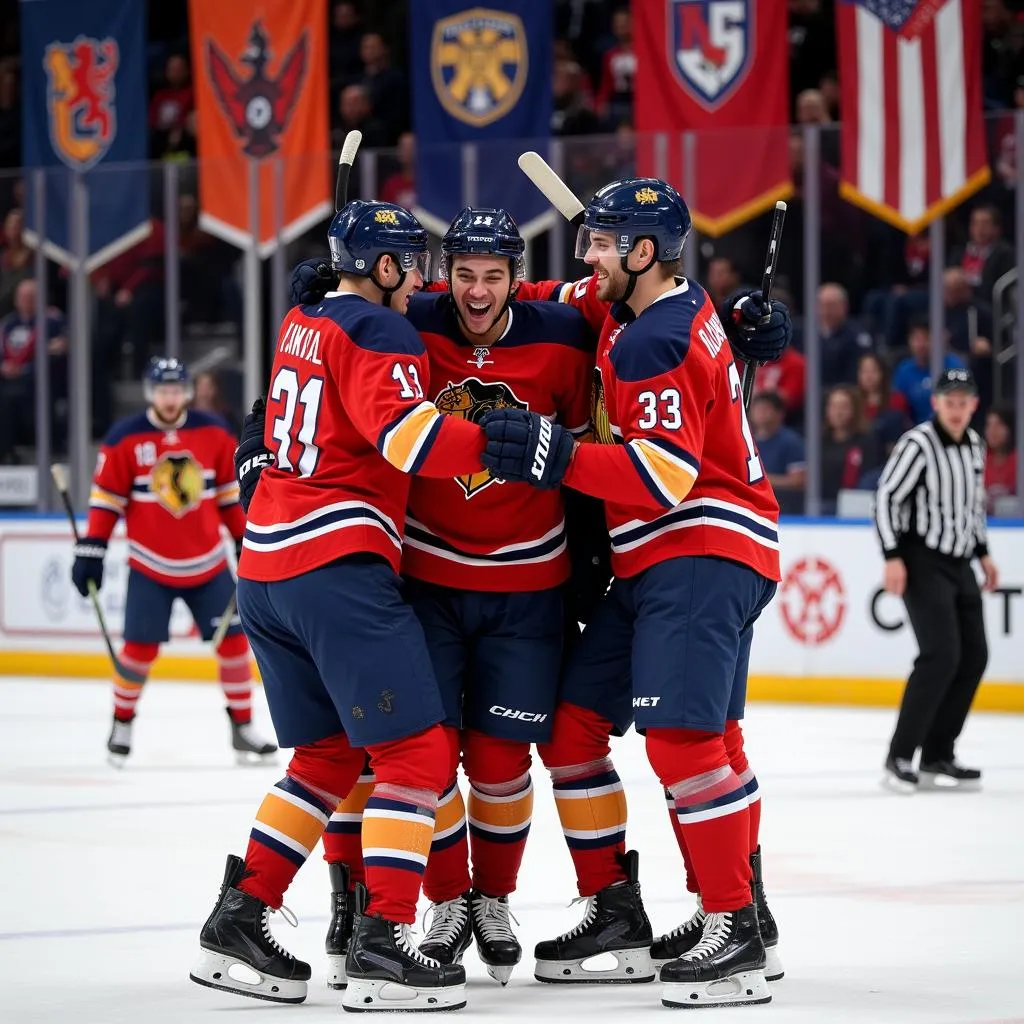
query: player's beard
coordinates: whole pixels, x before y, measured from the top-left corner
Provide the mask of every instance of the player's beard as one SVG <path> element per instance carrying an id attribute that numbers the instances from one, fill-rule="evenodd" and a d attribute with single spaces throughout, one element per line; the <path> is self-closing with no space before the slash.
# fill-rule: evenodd
<path id="1" fill-rule="evenodd" d="M 167 412 L 168 406 L 153 405 L 153 411 L 155 416 L 161 423 L 169 425 L 177 422 L 180 418 L 185 410 L 187 403 L 183 402 L 172 407 L 172 412 L 170 416 L 164 414 Z"/>
<path id="2" fill-rule="evenodd" d="M 600 301 L 613 303 L 621 300 L 625 295 L 628 282 L 628 276 L 619 266 L 609 268 L 602 268 L 607 276 L 598 280 L 597 297 Z"/>

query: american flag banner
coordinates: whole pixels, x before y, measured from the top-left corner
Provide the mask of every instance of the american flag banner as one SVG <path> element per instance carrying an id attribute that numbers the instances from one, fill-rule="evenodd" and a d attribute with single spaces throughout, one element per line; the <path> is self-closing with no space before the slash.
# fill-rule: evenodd
<path id="1" fill-rule="evenodd" d="M 913 234 L 987 184 L 989 177 L 982 110 L 980 0 L 843 0 L 836 9 L 842 118 L 841 196 L 907 232 Z"/>

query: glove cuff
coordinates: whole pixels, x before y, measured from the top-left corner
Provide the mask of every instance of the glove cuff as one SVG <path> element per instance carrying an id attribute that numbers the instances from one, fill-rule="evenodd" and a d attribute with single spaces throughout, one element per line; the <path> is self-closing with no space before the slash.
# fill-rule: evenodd
<path id="1" fill-rule="evenodd" d="M 74 545 L 73 552 L 75 558 L 90 558 L 102 560 L 105 556 L 107 546 L 107 542 L 99 538 L 89 537 L 84 537 L 79 542 Z"/>

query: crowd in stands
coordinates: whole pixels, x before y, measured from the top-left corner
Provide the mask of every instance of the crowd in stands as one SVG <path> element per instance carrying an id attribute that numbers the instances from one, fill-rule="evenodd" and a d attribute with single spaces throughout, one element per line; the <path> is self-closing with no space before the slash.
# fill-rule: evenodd
<path id="1" fill-rule="evenodd" d="M 1012 243 L 1017 167 L 1014 109 L 1024 108 L 1024 0 L 982 0 L 984 93 L 993 177 L 991 184 L 946 218 L 947 251 L 933 254 L 928 233 L 908 237 L 839 198 L 840 121 L 833 0 L 789 0 L 790 164 L 795 184 L 777 286 L 795 314 L 795 343 L 779 363 L 759 369 L 750 417 L 763 459 L 787 512 L 802 511 L 805 476 L 805 405 L 808 393 L 803 341 L 811 317 L 816 320 L 823 399 L 820 475 L 823 509 L 833 512 L 841 489 L 872 487 L 899 433 L 929 415 L 929 285 L 932 260 L 942 261 L 946 365 L 970 365 L 980 385 L 981 403 L 977 424 L 989 442 L 987 475 L 991 500 L 1015 494 L 1015 419 L 999 357 L 1007 336 L 997 303 L 1001 279 L 1017 265 Z M 165 231 L 159 169 L 171 160 L 179 165 L 178 247 L 181 324 L 240 324 L 239 253 L 198 228 L 195 117 L 190 64 L 186 0 L 149 0 L 149 154 L 155 165 L 152 231 L 137 247 L 93 272 L 94 431 L 100 435 L 114 414 L 110 379 L 132 379 L 163 343 Z M 555 0 L 552 135 L 567 140 L 567 178 L 580 195 L 634 168 L 633 87 L 636 69 L 630 9 L 622 0 Z M 407 33 L 408 1 L 328 0 L 331 139 L 336 149 L 348 130 L 360 128 L 364 147 L 386 151 L 378 164 L 377 196 L 409 207 L 416 202 L 416 139 L 412 132 Z M 21 424 L 32 405 L 36 289 L 34 252 L 23 241 L 25 184 L 19 176 L 21 113 L 17 0 L 0 0 L 0 170 L 0 286 L 0 463 L 16 461 L 27 440 Z M 720 238 L 698 238 L 700 274 L 717 303 L 742 284 L 758 281 L 767 214 Z M 803 307 L 804 125 L 820 125 L 821 281 L 813 308 Z M 45 296 L 56 436 L 59 444 L 67 389 L 66 273 L 48 264 Z M 215 376 L 207 374 L 196 401 L 239 420 Z M 318 249 L 321 226 L 287 252 L 290 262 Z M 544 275 L 545 246 L 539 245 L 533 272 Z"/>

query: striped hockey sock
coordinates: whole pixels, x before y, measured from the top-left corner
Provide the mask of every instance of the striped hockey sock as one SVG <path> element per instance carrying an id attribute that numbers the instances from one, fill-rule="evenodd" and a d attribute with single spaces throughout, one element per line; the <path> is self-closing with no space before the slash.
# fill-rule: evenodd
<path id="1" fill-rule="evenodd" d="M 534 796 L 531 776 L 527 773 L 507 783 L 487 784 L 471 781 L 469 800 L 469 833 L 474 888 L 490 897 L 506 896 L 514 891 L 531 825 Z"/>
<path id="2" fill-rule="evenodd" d="M 375 785 L 375 779 L 369 767 L 368 759 L 354 787 L 338 804 L 331 816 L 323 836 L 324 858 L 329 863 L 344 863 L 349 869 L 349 884 L 352 891 L 358 883 L 365 883 L 365 873 L 362 856 L 362 826 L 364 809 Z"/>
<path id="3" fill-rule="evenodd" d="M 114 718 L 118 721 L 131 722 L 135 716 L 137 704 L 143 689 L 144 683 L 130 682 L 119 675 L 115 674 L 113 685 Z M 159 649 L 157 644 L 144 644 L 126 640 L 118 658 L 128 668 L 147 678 Z"/>
<path id="4" fill-rule="evenodd" d="M 675 799 L 669 791 L 665 789 L 664 794 L 666 801 L 669 819 L 677 844 L 684 861 L 687 891 L 696 894 L 700 893 L 696 876 L 681 825 L 679 821 Z"/>
<path id="5" fill-rule="evenodd" d="M 455 899 L 470 888 L 469 865 L 469 853 L 465 805 L 457 780 L 452 780 L 439 799 L 436 812 L 435 826 L 423 881 L 424 894 L 434 903 L 440 903 Z"/>
<path id="6" fill-rule="evenodd" d="M 724 740 L 730 764 L 746 791 L 750 823 L 750 853 L 754 853 L 758 849 L 761 808 L 760 794 L 758 782 L 749 764 L 745 751 L 742 730 L 738 720 L 729 720 L 726 724 Z"/>
<path id="7" fill-rule="evenodd" d="M 224 694 L 231 719 L 236 724 L 246 724 L 252 721 L 251 682 L 251 657 L 248 643 L 243 633 L 237 633 L 225 637 L 216 651 L 219 681 Z"/>

